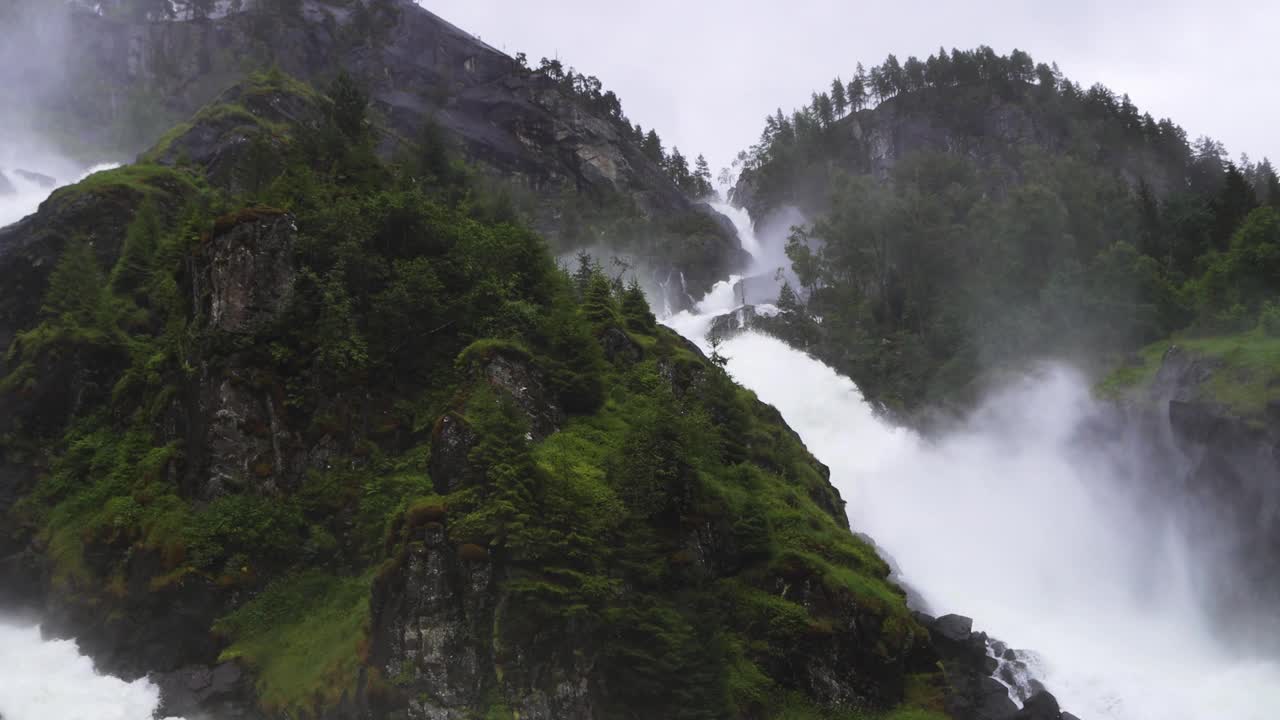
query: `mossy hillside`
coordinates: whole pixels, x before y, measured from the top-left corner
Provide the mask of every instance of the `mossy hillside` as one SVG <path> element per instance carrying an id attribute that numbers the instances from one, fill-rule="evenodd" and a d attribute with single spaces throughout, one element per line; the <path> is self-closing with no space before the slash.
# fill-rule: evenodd
<path id="1" fill-rule="evenodd" d="M 511 609 L 493 622 L 494 646 L 549 661 L 567 641 L 597 656 L 612 707 L 657 717 L 834 717 L 799 692 L 792 668 L 800 657 L 837 642 L 853 616 L 871 643 L 849 681 L 872 697 L 864 711 L 925 707 L 907 694 L 903 658 L 922 637 L 881 559 L 846 529 L 839 500 L 820 467 L 777 415 L 676 335 L 655 325 L 644 298 L 594 269 L 577 278 L 556 267 L 543 242 L 482 196 L 467 173 L 441 173 L 436 155 L 392 167 L 375 159 L 365 124 L 339 113 L 362 111 L 360 99 L 336 90 L 327 125 L 310 133 L 298 127 L 267 183 L 234 198 L 191 179 L 194 195 L 179 214 L 139 210 L 111 266 L 75 244 L 62 256 L 37 323 L 9 349 L 12 372 L 0 388 L 6 394 L 43 391 L 41 367 L 56 368 L 85 348 L 116 357 L 77 402 L 4 442 L 45 447 L 42 478 L 11 518 L 47 547 L 55 589 L 75 589 L 70 601 L 115 623 L 140 593 L 165 598 L 192 591 L 214 595 L 221 609 L 202 630 L 222 638 L 222 658 L 239 660 L 253 672 L 260 700 L 273 714 L 313 714 L 359 691 L 368 660 L 372 588 L 398 570 L 415 528 L 437 522 L 460 559 L 504 568 L 499 588 Z M 296 216 L 298 282 L 277 324 L 250 338 L 227 337 L 208 327 L 187 291 L 206 247 L 238 217 L 254 223 L 261 207 L 279 208 Z M 328 460 L 269 487 L 257 473 L 240 489 L 204 499 L 192 465 L 204 440 L 171 420 L 201 412 L 191 399 L 203 372 L 228 373 L 275 404 L 299 451 L 324 446 Z M 524 412 L 479 370 L 498 353 L 530 366 L 569 417 L 559 432 L 533 443 Z M 467 457 L 475 481 L 442 497 L 428 475 L 431 425 L 446 413 L 456 413 L 476 435 Z M 90 189 L 186 175 L 184 171 L 142 165 L 91 181 Z M 508 699 L 498 694 L 475 712 L 504 716 Z M 493 668 L 505 688 L 520 680 L 514 668 Z M 609 360 L 604 351 L 624 340 L 635 349 Z"/>
<path id="2" fill-rule="evenodd" d="M 85 196 L 118 198 L 125 202 L 136 203 L 138 198 L 148 198 L 158 201 L 180 202 L 202 186 L 204 181 L 197 175 L 184 171 L 151 164 L 135 164 L 94 173 L 75 184 L 58 189 L 52 194 L 50 202 L 67 201 Z"/>
<path id="3" fill-rule="evenodd" d="M 1215 368 L 1208 380 L 1196 389 L 1199 399 L 1220 405 L 1245 420 L 1261 422 L 1270 403 L 1280 398 L 1280 338 L 1269 334 L 1262 327 L 1245 332 L 1208 336 L 1182 335 L 1147 346 L 1130 362 L 1107 377 L 1100 386 L 1100 392 L 1113 397 L 1142 393 L 1153 382 L 1167 352 L 1174 347 L 1213 364 Z"/>
<path id="4" fill-rule="evenodd" d="M 173 164 L 182 158 L 172 156 L 174 145 L 199 127 L 203 133 L 213 132 L 225 137 L 238 135 L 244 137 L 266 136 L 287 142 L 295 123 L 320 114 L 325 106 L 326 98 L 304 83 L 274 68 L 270 70 L 251 73 L 242 82 L 223 92 L 188 121 L 175 125 L 138 158 L 141 163 Z"/>

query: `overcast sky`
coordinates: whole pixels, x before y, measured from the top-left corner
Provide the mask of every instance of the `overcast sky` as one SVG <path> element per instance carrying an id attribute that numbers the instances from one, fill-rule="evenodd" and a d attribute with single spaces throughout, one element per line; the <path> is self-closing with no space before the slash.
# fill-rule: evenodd
<path id="1" fill-rule="evenodd" d="M 941 45 L 968 49 L 984 43 L 1003 54 L 1018 46 L 1039 61 L 1057 61 L 1068 77 L 1086 86 L 1101 80 L 1118 94 L 1127 92 L 1140 109 L 1181 124 L 1192 138 L 1206 134 L 1225 143 L 1234 159 L 1241 153 L 1280 160 L 1280 0 L 1098 0 L 1049 2 L 1044 0 L 882 0 L 875 2 L 820 0 L 419 0 L 424 6 L 507 53 L 526 52 L 534 64 L 540 56 L 557 56 L 583 73 L 596 75 L 620 96 L 630 119 L 658 130 L 668 148 L 675 144 L 687 155 L 706 154 L 717 171 L 758 138 L 765 114 L 780 106 L 789 112 L 838 73 L 847 80 L 858 62 L 875 65 L 889 53 L 925 57 Z"/>

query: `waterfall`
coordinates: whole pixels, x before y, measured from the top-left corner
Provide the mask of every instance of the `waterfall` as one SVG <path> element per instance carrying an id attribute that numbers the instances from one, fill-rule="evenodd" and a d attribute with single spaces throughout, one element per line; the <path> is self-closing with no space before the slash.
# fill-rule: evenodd
<path id="1" fill-rule="evenodd" d="M 718 346 L 732 377 L 778 408 L 814 454 L 831 468 L 832 480 L 847 502 L 852 528 L 868 534 L 896 561 L 902 576 L 934 614 L 957 613 L 974 617 L 979 628 L 1025 652 L 1031 673 L 1054 693 L 1064 708 L 1086 720 L 1270 720 L 1280 712 L 1280 661 L 1228 645 L 1215 631 L 1203 601 L 1211 573 L 1196 550 L 1200 539 L 1144 491 L 1142 463 L 1133 461 L 1120 437 L 1104 442 L 1087 432 L 1100 410 L 1084 377 L 1069 367 L 1048 366 L 992 394 L 963 425 L 929 439 L 879 418 L 850 379 L 774 338 L 747 331 Z M 730 278 L 717 286 L 692 310 L 665 319 L 667 324 L 709 350 L 705 335 L 714 317 L 739 310 Z M 760 247 L 744 214 L 732 214 L 746 247 Z"/>
<path id="2" fill-rule="evenodd" d="M 91 660 L 79 653 L 75 643 L 68 640 L 45 641 L 36 626 L 8 625 L 0 621 L 0 716 L 7 720 L 151 720 L 159 700 L 159 690 L 145 679 L 130 683 L 96 673 Z"/>

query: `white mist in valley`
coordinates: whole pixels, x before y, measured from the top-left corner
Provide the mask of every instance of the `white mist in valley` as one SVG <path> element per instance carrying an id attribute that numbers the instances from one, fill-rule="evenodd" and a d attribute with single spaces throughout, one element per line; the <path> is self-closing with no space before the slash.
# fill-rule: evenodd
<path id="1" fill-rule="evenodd" d="M 1209 618 L 1205 600 L 1218 568 L 1208 568 L 1197 538 L 1143 481 L 1144 463 L 1126 448 L 1124 437 L 1107 436 L 1091 426 L 1100 410 L 1084 377 L 1066 367 L 1048 366 L 992 394 L 964 423 L 928 439 L 884 421 L 873 411 L 851 380 L 776 339 L 748 331 L 718 346 L 733 377 L 778 409 L 818 458 L 831 467 L 832 481 L 844 496 L 853 529 L 873 536 L 932 614 L 963 613 L 994 637 L 1033 652 L 1031 672 L 1055 694 L 1065 709 L 1087 720 L 1272 720 L 1280 706 L 1280 666 L 1275 657 L 1255 656 L 1223 639 Z M 694 310 L 668 318 L 666 323 L 709 349 L 705 336 L 714 317 L 739 308 L 734 278 L 716 287 Z M 760 247 L 743 215 L 733 214 L 748 248 Z M 777 234 L 763 245 L 777 246 Z"/>

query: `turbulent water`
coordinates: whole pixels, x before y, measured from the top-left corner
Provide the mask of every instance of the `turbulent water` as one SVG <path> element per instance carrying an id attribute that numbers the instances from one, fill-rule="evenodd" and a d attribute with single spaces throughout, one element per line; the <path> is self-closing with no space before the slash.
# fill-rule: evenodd
<path id="1" fill-rule="evenodd" d="M 129 683 L 95 673 L 90 659 L 80 655 L 73 641 L 43 641 L 37 627 L 0 624 L 0 715 L 7 720 L 150 720 L 158 702 L 158 690 L 146 680 Z"/>
<path id="2" fill-rule="evenodd" d="M 1275 658 L 1255 657 L 1218 639 L 1204 605 L 1213 570 L 1197 559 L 1196 544 L 1204 542 L 1141 491 L 1143 464 L 1126 451 L 1122 438 L 1098 439 L 1087 431 L 1098 412 L 1085 379 L 1067 367 L 1047 367 L 994 394 L 965 424 L 937 438 L 925 439 L 879 419 L 851 380 L 776 339 L 746 332 L 718 347 L 735 379 L 778 408 L 816 456 L 832 468 L 832 480 L 846 500 L 852 527 L 873 537 L 890 556 L 930 612 L 969 614 L 982 629 L 1014 646 L 1033 650 L 1031 672 L 1054 692 L 1064 708 L 1087 720 L 1273 720 L 1280 715 L 1280 665 Z M 716 287 L 694 310 L 667 319 L 669 325 L 702 344 L 712 317 L 736 310 L 735 278 Z M 731 213 L 748 248 L 769 258 L 768 242 L 761 244 L 741 213 Z"/>

